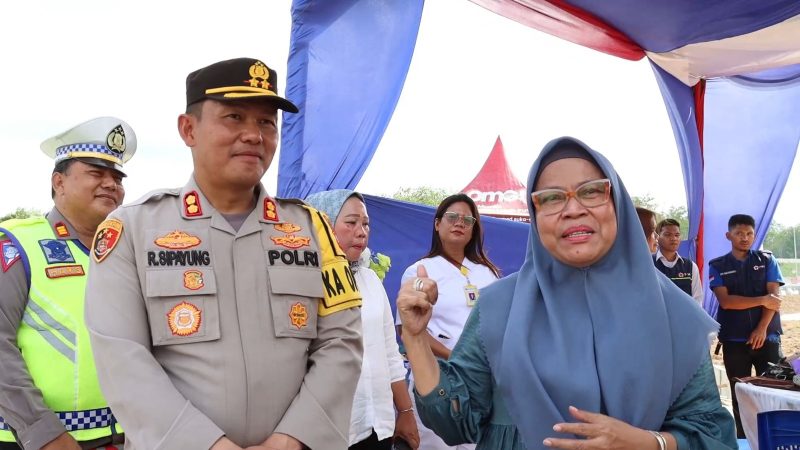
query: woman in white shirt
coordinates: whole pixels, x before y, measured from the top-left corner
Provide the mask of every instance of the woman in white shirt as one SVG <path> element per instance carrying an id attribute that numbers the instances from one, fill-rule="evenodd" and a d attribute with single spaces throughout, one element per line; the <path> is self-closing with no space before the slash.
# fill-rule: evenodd
<path id="1" fill-rule="evenodd" d="M 341 248 L 349 261 L 363 299 L 361 312 L 364 350 L 361 375 L 356 389 L 351 416 L 349 441 L 351 450 L 391 450 L 394 436 L 402 438 L 415 450 L 419 444 L 419 436 L 405 379 L 406 372 L 396 341 L 390 304 L 382 283 L 375 272 L 369 268 L 369 251 L 367 247 L 369 235 L 369 219 L 362 196 L 354 191 L 341 189 L 314 193 L 306 199 L 309 204 L 327 214 L 333 226 L 333 232 Z"/>
<path id="2" fill-rule="evenodd" d="M 448 359 L 451 351 L 457 342 L 469 315 L 478 298 L 480 290 L 499 278 L 499 270 L 487 257 L 483 248 L 483 236 L 476 204 L 466 194 L 457 194 L 445 198 L 438 207 L 434 218 L 431 248 L 427 255 L 407 268 L 402 277 L 402 282 L 418 276 L 419 267 L 423 265 L 428 277 L 436 281 L 438 289 L 438 298 L 428 325 L 428 340 L 435 357 Z M 463 450 L 474 449 L 474 445 L 449 446 L 432 431 L 427 428 L 417 418 L 420 435 L 420 450 L 435 450 L 454 449 Z"/>

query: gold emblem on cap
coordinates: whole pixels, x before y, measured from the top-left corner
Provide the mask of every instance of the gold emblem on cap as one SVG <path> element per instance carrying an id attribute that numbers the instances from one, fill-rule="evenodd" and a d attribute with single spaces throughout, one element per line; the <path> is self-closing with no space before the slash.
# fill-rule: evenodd
<path id="1" fill-rule="evenodd" d="M 107 146 L 112 150 L 118 153 L 124 153 L 126 145 L 125 133 L 122 125 L 118 125 L 108 133 L 106 140 Z"/>
<path id="2" fill-rule="evenodd" d="M 265 89 L 270 89 L 271 87 L 268 81 L 269 77 L 269 70 L 265 64 L 260 61 L 256 61 L 249 69 L 249 73 L 252 78 L 248 81 L 251 87 L 259 87 Z"/>

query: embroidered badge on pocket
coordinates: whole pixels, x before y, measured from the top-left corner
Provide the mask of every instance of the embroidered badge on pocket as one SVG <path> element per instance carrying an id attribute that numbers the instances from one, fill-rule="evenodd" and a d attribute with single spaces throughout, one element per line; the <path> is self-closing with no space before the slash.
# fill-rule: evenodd
<path id="1" fill-rule="evenodd" d="M 171 309 L 167 315 L 168 324 L 173 335 L 182 336 L 188 336 L 196 333 L 199 329 L 201 324 L 202 316 L 201 310 L 194 305 L 185 301 L 178 304 Z"/>
<path id="2" fill-rule="evenodd" d="M 289 316 L 292 324 L 294 326 L 299 330 L 307 326 L 308 320 L 308 312 L 306 306 L 299 301 L 291 306 L 291 308 L 289 312 Z"/>

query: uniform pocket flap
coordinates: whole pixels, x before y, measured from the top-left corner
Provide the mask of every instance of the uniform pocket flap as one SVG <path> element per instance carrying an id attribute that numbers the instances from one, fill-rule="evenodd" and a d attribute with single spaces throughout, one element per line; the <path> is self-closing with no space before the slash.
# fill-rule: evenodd
<path id="1" fill-rule="evenodd" d="M 216 288 L 214 275 L 212 270 L 208 268 L 183 268 L 179 269 L 155 269 L 147 270 L 146 275 L 146 297 L 163 297 L 197 295 L 207 295 L 216 293 Z"/>
<path id="2" fill-rule="evenodd" d="M 321 298 L 323 294 L 322 277 L 319 269 L 312 269 L 300 267 L 281 267 L 273 266 L 268 268 L 268 273 L 271 290 L 273 294 L 288 294 L 316 298 Z"/>

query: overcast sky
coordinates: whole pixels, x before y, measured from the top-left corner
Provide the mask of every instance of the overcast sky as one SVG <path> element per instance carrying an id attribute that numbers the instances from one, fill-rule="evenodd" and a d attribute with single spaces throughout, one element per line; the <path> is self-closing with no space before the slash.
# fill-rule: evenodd
<path id="1" fill-rule="evenodd" d="M 632 195 L 652 195 L 662 208 L 685 205 L 682 176 L 669 120 L 649 64 L 622 60 L 560 40 L 505 19 L 464 0 L 428 0 L 426 4 L 414 58 L 398 107 L 376 154 L 357 189 L 370 194 L 390 194 L 403 187 L 426 185 L 456 191 L 466 186 L 477 173 L 500 134 L 513 170 L 524 183 L 531 164 L 546 141 L 561 135 L 574 135 L 605 154 L 616 166 Z M 218 60 L 242 56 L 258 57 L 278 70 L 281 88 L 285 87 L 290 21 L 290 0 L 270 0 L 258 11 L 241 6 L 220 8 L 219 1 L 92 1 L 70 2 L 50 0 L 7 4 L 0 19 L 0 85 L 4 91 L 0 116 L 0 150 L 4 190 L 0 197 L 0 216 L 19 206 L 50 209 L 49 178 L 53 163 L 38 149 L 41 141 L 80 122 L 101 115 L 119 116 L 133 126 L 139 142 L 137 153 L 127 166 L 127 202 L 155 188 L 183 186 L 191 173 L 191 159 L 176 130 L 177 116 L 185 106 L 184 80 L 187 73 Z M 800 223 L 800 164 L 797 160 L 775 219 L 784 224 Z M 277 162 L 263 179 L 271 192 L 276 192 Z"/>

